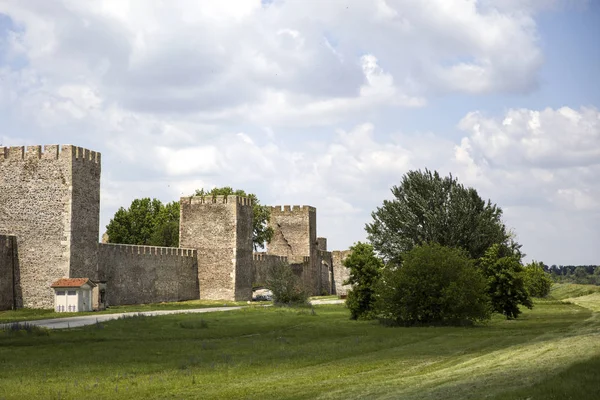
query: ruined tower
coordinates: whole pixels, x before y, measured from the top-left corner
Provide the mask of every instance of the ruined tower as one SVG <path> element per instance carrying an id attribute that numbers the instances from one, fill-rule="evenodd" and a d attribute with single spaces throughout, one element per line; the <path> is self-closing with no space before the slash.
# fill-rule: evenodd
<path id="1" fill-rule="evenodd" d="M 180 247 L 197 249 L 198 265 L 198 275 L 200 294 L 200 299 L 231 300 L 250 300 L 252 295 L 252 265 L 253 259 L 252 228 L 253 209 L 251 199 L 230 195 L 228 196 L 182 197 L 180 201 Z"/>
<path id="2" fill-rule="evenodd" d="M 305 257 L 310 257 L 310 261 L 305 271 L 303 271 L 303 281 L 314 294 L 320 294 L 321 281 L 320 274 L 320 268 L 318 265 L 318 248 L 316 222 L 316 208 L 309 206 L 286 205 L 284 206 L 275 206 L 271 207 L 271 215 L 269 224 L 274 230 L 273 238 L 267 247 L 269 254 L 287 256 L 290 262 L 293 263 Z"/>
<path id="3" fill-rule="evenodd" d="M 101 170 L 100 153 L 69 145 L 48 145 L 43 147 L 39 146 L 0 147 L 0 235 L 16 235 L 19 268 L 14 281 L 17 307 L 42 308 L 51 308 L 53 304 L 52 282 L 63 277 L 76 277 L 97 278 L 97 252 L 99 231 L 100 175 Z"/>

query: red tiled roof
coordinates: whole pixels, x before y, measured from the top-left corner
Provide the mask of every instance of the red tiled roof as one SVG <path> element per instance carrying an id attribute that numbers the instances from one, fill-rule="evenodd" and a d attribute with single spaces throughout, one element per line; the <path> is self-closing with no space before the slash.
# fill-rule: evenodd
<path id="1" fill-rule="evenodd" d="M 93 282 L 88 279 L 90 278 L 62 278 L 54 282 L 51 286 L 52 288 L 59 287 L 59 288 L 68 287 L 80 287 L 87 283 L 91 286 L 96 286 Z"/>

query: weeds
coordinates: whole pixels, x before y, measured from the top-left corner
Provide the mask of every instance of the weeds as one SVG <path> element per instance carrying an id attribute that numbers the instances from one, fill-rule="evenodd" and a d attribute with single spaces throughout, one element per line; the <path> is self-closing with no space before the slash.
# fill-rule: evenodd
<path id="1" fill-rule="evenodd" d="M 25 334 L 35 336 L 49 336 L 50 334 L 49 329 L 41 327 L 25 322 L 15 322 L 7 325 L 3 330 L 6 334 L 11 335 L 20 335 Z"/>

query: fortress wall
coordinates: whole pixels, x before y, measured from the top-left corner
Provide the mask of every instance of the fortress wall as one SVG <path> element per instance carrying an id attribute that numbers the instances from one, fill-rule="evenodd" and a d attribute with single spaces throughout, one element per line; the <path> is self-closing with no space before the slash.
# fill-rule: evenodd
<path id="1" fill-rule="evenodd" d="M 196 250 L 191 249 L 112 244 L 99 243 L 99 273 L 101 280 L 106 281 L 106 290 L 107 302 L 109 306 L 129 304 L 141 304 L 199 299 L 199 289 L 197 280 L 198 272 L 198 262 Z"/>
<path id="2" fill-rule="evenodd" d="M 253 281 L 252 279 L 253 285 L 261 286 L 265 285 L 269 277 L 269 272 L 271 268 L 280 263 L 288 263 L 288 256 L 283 256 L 273 255 L 261 252 L 259 253 L 253 253 Z"/>
<path id="3" fill-rule="evenodd" d="M 198 277 L 200 288 L 200 297 L 204 299 L 227 300 L 251 300 L 252 270 L 252 201 L 247 198 L 232 195 L 228 196 L 203 196 L 183 197 L 180 201 L 180 246 L 197 249 L 198 253 Z"/>
<path id="4" fill-rule="evenodd" d="M 17 260 L 16 237 L 4 235 L 0 235 L 0 310 L 6 310 L 13 309 L 15 292 L 14 272 L 17 267 Z"/>
<path id="5" fill-rule="evenodd" d="M 32 146 L 0 147 L 0 234 L 16 236 L 19 250 L 19 278 L 16 295 L 18 307 L 39 308 L 52 308 L 54 304 L 53 292 L 50 286 L 57 279 L 70 276 L 71 264 L 71 238 L 79 233 L 78 228 L 72 231 L 73 208 L 77 209 L 89 207 L 90 212 L 82 213 L 89 216 L 97 206 L 86 204 L 89 200 L 86 196 L 73 200 L 73 173 L 79 174 L 78 163 L 90 162 L 89 170 L 99 170 L 100 157 L 98 153 L 88 152 L 89 156 L 95 160 L 84 161 L 77 157 L 78 149 L 72 146 L 46 145 L 42 150 L 42 146 Z M 81 257 L 89 257 L 93 264 L 93 244 L 87 244 L 75 247 L 86 253 Z M 92 181 L 87 190 L 99 192 L 99 183 Z M 96 236 L 92 243 L 98 243 Z M 78 269 L 79 265 L 73 265 L 74 269 Z M 86 234 L 82 242 L 88 238 Z"/>
<path id="6" fill-rule="evenodd" d="M 351 254 L 351 250 L 345 250 L 343 251 L 335 251 L 331 252 L 332 257 L 333 275 L 334 285 L 333 283 L 334 294 L 342 295 L 347 293 L 347 291 L 351 289 L 351 285 L 343 285 L 343 282 L 349 278 L 349 269 L 343 265 L 343 261 Z"/>

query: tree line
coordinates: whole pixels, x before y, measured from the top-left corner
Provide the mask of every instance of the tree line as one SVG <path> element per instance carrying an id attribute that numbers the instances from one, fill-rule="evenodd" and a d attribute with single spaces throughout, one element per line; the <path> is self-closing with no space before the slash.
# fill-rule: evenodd
<path id="1" fill-rule="evenodd" d="M 559 266 L 555 265 L 550 266 L 544 265 L 545 271 L 549 273 L 554 282 L 563 283 L 589 284 L 596 285 L 600 285 L 600 266 L 592 265 L 581 265 L 577 266 L 573 265 Z"/>

